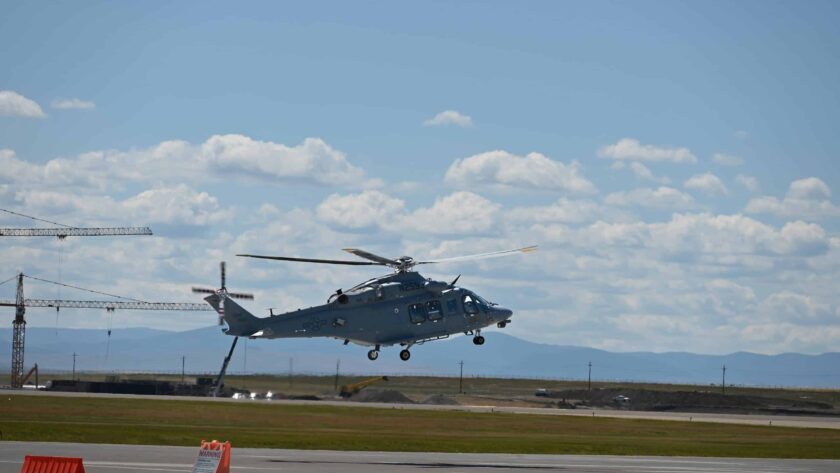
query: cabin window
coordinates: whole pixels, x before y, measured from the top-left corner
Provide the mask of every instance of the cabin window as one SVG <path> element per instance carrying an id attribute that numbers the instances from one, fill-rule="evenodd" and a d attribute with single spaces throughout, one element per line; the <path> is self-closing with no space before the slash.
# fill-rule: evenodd
<path id="1" fill-rule="evenodd" d="M 425 322 L 426 318 L 426 308 L 425 304 L 421 303 L 418 303 L 409 305 L 409 311 L 410 321 L 415 324 L 419 324 Z"/>
<path id="2" fill-rule="evenodd" d="M 474 298 L 474 297 L 468 294 L 463 296 L 463 300 L 464 312 L 469 315 L 474 315 L 479 312 L 478 307 Z"/>
<path id="3" fill-rule="evenodd" d="M 457 304 L 456 300 L 452 299 L 447 301 L 447 313 L 452 314 L 454 314 L 458 312 L 457 308 Z"/>
<path id="4" fill-rule="evenodd" d="M 442 307 L 440 301 L 435 300 L 431 300 L 426 303 L 426 305 L 428 320 L 432 321 L 436 321 L 442 319 Z"/>

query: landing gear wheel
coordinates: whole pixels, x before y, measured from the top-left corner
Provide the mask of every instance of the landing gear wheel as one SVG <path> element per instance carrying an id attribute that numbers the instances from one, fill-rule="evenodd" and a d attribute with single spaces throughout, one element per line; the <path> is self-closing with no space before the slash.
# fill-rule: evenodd
<path id="1" fill-rule="evenodd" d="M 378 358 L 379 354 L 380 353 L 376 350 L 370 350 L 367 354 L 369 360 L 374 361 Z"/>
<path id="2" fill-rule="evenodd" d="M 483 345 L 485 341 L 485 339 L 483 336 L 479 335 L 475 337 L 474 336 L 473 343 L 476 345 Z"/>
<path id="3" fill-rule="evenodd" d="M 501 329 L 505 328 L 507 324 L 507 321 L 497 322 L 497 327 Z"/>
<path id="4" fill-rule="evenodd" d="M 411 355 L 411 353 L 406 349 L 405 349 L 401 351 L 399 355 L 401 360 L 403 361 L 407 361 L 410 359 Z"/>

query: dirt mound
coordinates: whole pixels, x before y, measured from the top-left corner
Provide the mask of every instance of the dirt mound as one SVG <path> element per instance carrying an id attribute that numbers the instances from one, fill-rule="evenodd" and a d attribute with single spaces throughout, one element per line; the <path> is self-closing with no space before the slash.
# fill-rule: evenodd
<path id="1" fill-rule="evenodd" d="M 422 402 L 422 404 L 437 405 L 458 405 L 461 404 L 454 399 L 448 396 L 441 394 L 436 394 L 431 396 Z"/>
<path id="2" fill-rule="evenodd" d="M 414 401 L 413 401 L 398 391 L 392 390 L 379 390 L 367 389 L 355 394 L 350 398 L 351 401 L 358 402 L 398 403 L 401 404 L 414 404 Z"/>

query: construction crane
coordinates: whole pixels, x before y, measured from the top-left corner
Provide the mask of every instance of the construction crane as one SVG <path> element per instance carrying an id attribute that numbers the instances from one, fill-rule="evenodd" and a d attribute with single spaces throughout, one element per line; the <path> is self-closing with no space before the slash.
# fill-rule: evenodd
<path id="1" fill-rule="evenodd" d="M 13 325 L 12 372 L 11 381 L 12 387 L 21 387 L 25 338 L 25 307 L 58 307 L 62 305 L 69 307 L 103 307 L 111 311 L 117 308 L 148 310 L 196 310 L 181 308 L 174 309 L 162 307 L 153 308 L 140 306 L 126 307 L 118 307 L 122 304 L 98 305 L 103 303 L 96 301 L 68 301 L 54 300 L 24 301 L 23 296 L 22 273 L 18 281 L 18 293 L 15 301 L 16 313 Z M 106 227 L 86 228 L 73 226 L 0 208 L 0 211 L 13 215 L 53 225 L 51 228 L 0 228 L 0 236 L 23 237 L 54 236 L 61 240 L 69 236 L 109 236 L 152 235 L 151 229 L 147 227 Z M 61 254 L 59 251 L 59 275 L 60 271 Z M 8 305 L 8 301 L 4 301 L 4 305 Z"/>
<path id="2" fill-rule="evenodd" d="M 359 392 L 366 387 L 381 381 L 388 381 L 388 376 L 382 376 L 365 380 L 358 383 L 345 385 L 341 386 L 339 395 L 344 398 L 348 398 Z"/>
<path id="3" fill-rule="evenodd" d="M 117 236 L 140 235 L 153 235 L 151 229 L 147 227 L 76 227 L 0 208 L 0 211 L 14 215 L 58 226 L 50 228 L 0 228 L 0 236 L 16 236 L 20 237 L 49 236 L 53 236 L 63 239 L 69 236 Z"/>
<path id="4" fill-rule="evenodd" d="M 57 309 L 61 307 L 72 308 L 103 308 L 109 311 L 113 311 L 117 309 L 134 310 L 163 310 L 186 311 L 214 311 L 211 307 L 205 304 L 194 303 L 146 302 L 82 288 L 26 275 L 19 273 L 15 300 L 0 300 L 0 307 L 16 307 L 13 327 L 11 381 L 11 388 L 22 388 L 24 373 L 25 333 L 25 316 L 26 307 L 53 307 Z M 24 277 L 41 281 L 79 289 L 103 295 L 125 299 L 121 301 L 101 301 L 91 300 L 87 301 L 50 299 L 25 299 L 23 286 Z M 12 278 L 2 283 L 9 282 Z"/>

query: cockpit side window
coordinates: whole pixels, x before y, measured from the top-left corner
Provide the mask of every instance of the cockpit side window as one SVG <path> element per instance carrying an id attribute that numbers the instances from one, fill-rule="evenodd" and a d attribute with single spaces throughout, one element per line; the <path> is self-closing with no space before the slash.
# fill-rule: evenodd
<path id="1" fill-rule="evenodd" d="M 421 303 L 417 303 L 409 305 L 409 315 L 411 323 L 418 324 L 422 323 L 426 321 L 426 308 L 425 304 Z"/>
<path id="2" fill-rule="evenodd" d="M 473 296 L 468 294 L 464 295 L 462 299 L 464 308 L 464 312 L 469 315 L 476 315 L 479 311 L 478 306 Z"/>
<path id="3" fill-rule="evenodd" d="M 447 300 L 447 313 L 450 314 L 456 314 L 458 310 L 457 307 L 457 301 L 454 299 L 450 299 L 452 300 Z"/>
<path id="4" fill-rule="evenodd" d="M 436 300 L 431 300 L 426 303 L 426 305 L 428 320 L 432 321 L 436 321 L 442 319 L 442 307 L 440 301 Z"/>

